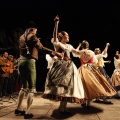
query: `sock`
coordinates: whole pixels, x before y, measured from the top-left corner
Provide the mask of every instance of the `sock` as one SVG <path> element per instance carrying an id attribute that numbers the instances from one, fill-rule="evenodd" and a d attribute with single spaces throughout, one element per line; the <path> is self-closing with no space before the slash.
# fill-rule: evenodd
<path id="1" fill-rule="evenodd" d="M 22 103 L 25 93 L 26 92 L 22 90 L 21 89 L 19 93 L 18 100 L 17 109 L 20 110 L 21 108 Z"/>
<path id="2" fill-rule="evenodd" d="M 67 111 L 66 110 L 67 102 L 65 101 L 61 101 L 60 103 L 60 107 L 59 107 L 61 112 Z"/>
<path id="3" fill-rule="evenodd" d="M 87 101 L 87 106 L 90 106 L 91 100 L 89 98 Z"/>
<path id="4" fill-rule="evenodd" d="M 67 108 L 67 101 L 64 101 L 64 110 L 67 111 L 68 111 Z"/>
<path id="5" fill-rule="evenodd" d="M 31 107 L 33 101 L 34 93 L 28 93 L 27 100 L 27 105 L 26 114 L 29 114 L 29 111 Z"/>

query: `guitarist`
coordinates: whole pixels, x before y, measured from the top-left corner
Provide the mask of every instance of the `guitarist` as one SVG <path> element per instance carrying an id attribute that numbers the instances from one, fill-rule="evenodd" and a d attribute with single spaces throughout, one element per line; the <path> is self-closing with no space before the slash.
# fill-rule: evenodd
<path id="1" fill-rule="evenodd" d="M 9 68 L 8 72 L 9 70 L 9 77 L 8 86 L 9 84 L 8 88 L 8 92 L 10 95 L 14 93 L 12 92 L 15 92 L 16 85 L 16 81 L 17 81 L 14 76 L 14 72 L 16 68 L 15 67 L 14 60 L 14 56 L 13 55 L 9 55 L 8 58 L 10 64 Z"/>
<path id="2" fill-rule="evenodd" d="M 8 58 L 8 52 L 5 51 L 1 57 L 0 58 L 0 74 L 1 78 L 0 81 L 0 97 L 2 100 L 2 97 L 7 95 L 8 79 L 9 79 L 9 70 L 8 72 L 10 65 Z"/>

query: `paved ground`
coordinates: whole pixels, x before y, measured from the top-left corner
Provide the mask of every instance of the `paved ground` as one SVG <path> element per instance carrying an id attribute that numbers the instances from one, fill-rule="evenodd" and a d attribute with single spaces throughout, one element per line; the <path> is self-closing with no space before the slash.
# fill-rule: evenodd
<path id="1" fill-rule="evenodd" d="M 60 114 L 58 110 L 59 102 L 56 102 L 41 98 L 41 96 L 40 95 L 36 95 L 34 99 L 33 105 L 31 109 L 31 111 L 34 115 L 35 116 L 31 119 L 42 119 L 46 120 L 50 119 L 55 120 L 55 119 L 74 120 L 109 120 L 120 120 L 120 99 L 109 99 L 114 103 L 111 105 L 109 105 L 101 103 L 94 103 L 92 100 L 92 108 L 86 109 L 88 108 L 82 108 L 80 104 L 68 103 L 67 108 L 68 106 L 68 110 L 72 112 L 74 114 L 69 116 L 68 115 L 64 115 Z M 17 97 L 13 99 L 11 98 L 5 98 L 3 102 L 0 102 L 0 120 L 7 120 L 5 119 L 14 120 L 12 119 L 18 120 L 16 119 L 20 120 L 24 119 L 23 116 L 18 116 L 14 115 L 14 111 L 16 108 L 16 101 L 14 101 Z M 26 98 L 25 98 L 23 104 L 24 109 L 26 105 Z"/>

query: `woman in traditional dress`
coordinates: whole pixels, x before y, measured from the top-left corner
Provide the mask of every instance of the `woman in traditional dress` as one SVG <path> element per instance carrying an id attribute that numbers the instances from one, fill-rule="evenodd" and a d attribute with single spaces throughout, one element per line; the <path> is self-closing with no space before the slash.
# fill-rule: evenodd
<path id="1" fill-rule="evenodd" d="M 69 42 L 69 36 L 67 32 L 63 31 L 58 34 L 58 30 L 59 16 L 56 16 L 54 20 L 55 21 L 55 25 L 53 33 L 53 37 L 52 40 L 51 40 L 54 46 L 55 51 L 59 52 L 63 54 L 63 58 L 62 59 L 57 57 L 57 59 L 54 59 L 54 61 L 48 72 L 46 80 L 45 89 L 45 90 L 42 96 L 43 98 L 50 99 L 58 101 L 62 101 L 60 102 L 59 111 L 61 113 L 69 113 L 66 107 L 67 106 L 67 102 L 76 103 L 84 103 L 84 92 L 82 82 L 78 71 L 77 68 L 73 62 L 70 57 L 70 53 L 73 48 L 73 46 L 69 44 L 66 43 Z"/>
<path id="2" fill-rule="evenodd" d="M 120 89 L 120 55 L 118 51 L 116 51 L 116 53 L 114 57 L 114 64 L 115 68 L 111 77 L 111 80 L 112 84 L 115 88 L 117 92 L 116 96 L 114 97 L 119 97 L 119 93 L 118 92 Z"/>
<path id="3" fill-rule="evenodd" d="M 78 70 L 80 74 L 80 78 L 82 79 L 83 87 L 84 87 L 85 97 L 87 100 L 87 105 L 89 108 L 90 104 L 90 101 L 93 99 L 105 96 L 105 97 L 110 96 L 112 96 L 116 94 L 116 92 L 103 75 L 101 75 L 100 71 L 95 67 L 97 66 L 95 66 L 98 61 L 93 51 L 91 50 L 89 50 L 89 44 L 87 40 L 83 40 L 81 44 L 81 46 L 82 50 L 78 50 L 74 49 L 72 50 L 74 57 L 79 57 L 80 59 L 81 65 Z"/>

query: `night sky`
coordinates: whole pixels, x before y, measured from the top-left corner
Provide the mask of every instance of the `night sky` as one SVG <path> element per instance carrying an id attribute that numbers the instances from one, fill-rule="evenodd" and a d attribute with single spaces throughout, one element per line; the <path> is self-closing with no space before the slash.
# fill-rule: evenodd
<path id="1" fill-rule="evenodd" d="M 41 39 L 41 42 L 48 47 L 52 47 L 51 46 L 47 44 L 50 43 L 50 38 L 51 40 L 54 24 L 54 17 L 59 14 L 60 20 L 59 27 L 59 31 L 63 30 L 68 32 L 70 37 L 70 43 L 75 47 L 77 47 L 78 43 L 82 41 L 83 39 L 87 39 L 89 41 L 90 45 L 90 49 L 94 50 L 97 46 L 98 47 L 102 50 L 104 49 L 106 42 L 110 42 L 110 46 L 108 52 L 108 59 L 112 61 L 109 65 L 107 63 L 106 68 L 107 69 L 109 74 L 113 73 L 114 67 L 113 62 L 113 58 L 116 50 L 120 50 L 120 48 L 118 42 L 120 38 L 119 31 L 120 33 L 119 27 L 120 29 L 120 4 L 116 2 L 118 1 L 116 0 L 0 0 L 0 27 L 4 28 L 5 29 L 11 29 L 17 27 L 23 27 L 26 23 L 27 22 L 31 20 L 35 21 L 38 26 L 38 36 L 43 39 Z"/>

